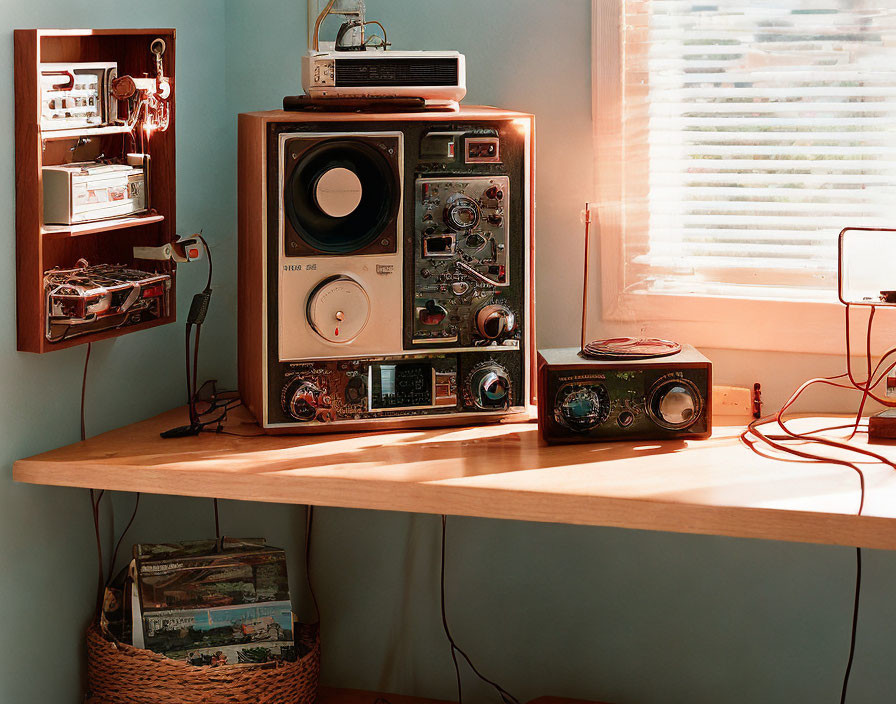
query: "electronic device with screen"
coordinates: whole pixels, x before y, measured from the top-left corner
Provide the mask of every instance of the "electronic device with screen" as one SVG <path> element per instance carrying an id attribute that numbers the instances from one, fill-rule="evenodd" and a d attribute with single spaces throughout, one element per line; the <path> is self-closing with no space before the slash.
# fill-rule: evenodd
<path id="1" fill-rule="evenodd" d="M 705 438 L 711 436 L 711 413 L 712 363 L 693 347 L 665 340 L 646 338 L 614 338 L 586 343 L 587 290 L 591 210 L 585 206 L 585 245 L 581 344 L 579 348 L 541 349 L 538 354 L 538 421 L 541 434 L 547 443 L 566 443 L 637 439 L 666 439 Z"/>
<path id="2" fill-rule="evenodd" d="M 255 113 L 240 116 L 240 385 L 244 401 L 265 430 L 293 432 L 441 425 L 525 417 L 534 394 L 531 235 L 532 211 L 532 116 L 491 108 L 466 108 L 448 118 L 429 114 Z"/>

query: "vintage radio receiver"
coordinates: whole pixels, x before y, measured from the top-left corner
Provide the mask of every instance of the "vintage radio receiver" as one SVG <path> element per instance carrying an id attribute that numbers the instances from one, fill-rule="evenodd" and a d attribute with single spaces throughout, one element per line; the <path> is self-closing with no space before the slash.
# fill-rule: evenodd
<path id="1" fill-rule="evenodd" d="M 589 442 L 604 440 L 695 438 L 708 437 L 711 433 L 711 362 L 691 346 L 672 346 L 667 349 L 673 354 L 626 359 L 626 354 L 589 358 L 577 348 L 541 350 L 538 356 L 539 427 L 544 439 L 550 443 Z M 634 340 L 635 344 L 654 344 L 661 341 Z M 627 344 L 628 340 L 614 340 L 606 342 Z"/>
<path id="2" fill-rule="evenodd" d="M 146 155 L 129 155 L 129 163 L 108 164 L 92 162 L 82 162 L 42 167 L 44 220 L 44 224 L 74 224 L 139 213 L 146 210 Z"/>
<path id="3" fill-rule="evenodd" d="M 257 113 L 240 116 L 240 226 L 239 369 L 242 398 L 265 429 L 291 431 L 349 430 L 374 427 L 443 425 L 524 417 L 533 396 L 533 337 L 531 253 L 532 179 L 532 116 L 489 108 L 467 108 L 449 118 L 420 113 L 396 115 Z"/>
<path id="4" fill-rule="evenodd" d="M 380 49 L 369 49 L 365 51 L 310 51 L 302 58 L 302 82 L 304 91 L 313 98 L 372 98 L 415 97 L 424 98 L 430 106 L 443 105 L 454 107 L 466 95 L 465 76 L 465 56 L 455 51 L 388 51 Z"/>
<path id="5" fill-rule="evenodd" d="M 592 215 L 589 205 L 585 206 L 583 297 L 580 348 L 539 349 L 538 360 L 538 423 L 543 439 L 549 443 L 565 443 L 636 439 L 704 438 L 711 436 L 712 363 L 693 347 L 666 340 L 647 338 L 612 338 L 586 343 L 590 230 Z"/>
<path id="6" fill-rule="evenodd" d="M 117 101 L 110 97 L 110 84 L 117 76 L 117 64 L 113 62 L 97 62 L 93 63 L 46 63 L 40 65 L 40 83 L 41 103 L 40 126 L 42 130 L 71 129 L 104 126 L 117 120 Z"/>

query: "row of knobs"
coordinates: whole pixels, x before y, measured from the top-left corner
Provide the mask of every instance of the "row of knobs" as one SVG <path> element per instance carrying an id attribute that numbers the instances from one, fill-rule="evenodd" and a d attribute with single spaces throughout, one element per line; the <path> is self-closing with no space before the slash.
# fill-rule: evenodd
<path id="1" fill-rule="evenodd" d="M 355 339 L 366 326 L 370 316 L 371 302 L 366 292 L 358 282 L 348 276 L 340 275 L 324 280 L 310 294 L 306 308 L 307 320 L 316 333 L 329 342 L 338 343 L 347 343 Z M 484 306 L 478 310 L 473 321 L 476 332 L 484 339 L 496 340 L 513 332 L 517 324 L 516 317 L 509 307 L 500 303 L 492 303 Z M 419 311 L 420 321 L 427 325 L 439 325 L 447 316 L 447 310 L 432 299 Z"/>
<path id="2" fill-rule="evenodd" d="M 645 406 L 648 416 L 658 426 L 667 430 L 687 430 L 700 418 L 703 402 L 696 385 L 685 379 L 666 379 L 655 384 L 648 393 Z M 573 431 L 586 432 L 597 427 L 606 421 L 610 413 L 610 399 L 605 387 L 601 385 L 578 387 L 570 390 L 559 400 L 558 407 L 562 422 Z M 635 419 L 634 413 L 624 409 L 617 418 L 618 425 L 624 428 L 633 424 Z"/>
<path id="3" fill-rule="evenodd" d="M 332 397 L 314 381 L 297 378 L 289 382 L 285 388 L 282 397 L 283 411 L 296 420 L 304 422 L 329 420 L 332 406 Z M 480 410 L 487 411 L 502 410 L 510 407 L 511 397 L 511 383 L 509 375 L 505 368 L 496 363 L 489 362 L 476 367 L 470 377 L 470 397 L 474 406 Z M 362 376 L 351 377 L 345 388 L 345 401 L 352 405 L 360 403 L 366 397 L 367 387 Z"/>

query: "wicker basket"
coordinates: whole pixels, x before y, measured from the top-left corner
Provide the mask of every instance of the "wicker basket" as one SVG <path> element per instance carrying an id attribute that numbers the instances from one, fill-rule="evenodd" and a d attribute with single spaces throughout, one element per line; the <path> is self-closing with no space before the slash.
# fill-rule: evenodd
<path id="1" fill-rule="evenodd" d="M 108 636 L 95 623 L 87 630 L 88 692 L 85 700 L 87 704 L 230 704 L 313 704 L 317 698 L 320 663 L 319 630 L 317 624 L 297 627 L 297 639 L 310 648 L 306 654 L 295 662 L 283 664 L 275 668 L 246 667 L 242 665 L 196 666 L 170 659 L 162 655 L 118 642 Z"/>

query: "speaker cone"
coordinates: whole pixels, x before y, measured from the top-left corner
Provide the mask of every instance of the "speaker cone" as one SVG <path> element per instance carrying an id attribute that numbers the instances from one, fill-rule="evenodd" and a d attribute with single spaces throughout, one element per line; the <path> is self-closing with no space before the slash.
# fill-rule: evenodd
<path id="1" fill-rule="evenodd" d="M 297 235 L 309 246 L 322 253 L 343 254 L 355 252 L 375 242 L 398 212 L 399 184 L 391 163 L 381 152 L 366 142 L 349 139 L 334 139 L 314 145 L 302 155 L 286 182 L 284 197 L 286 215 Z"/>

